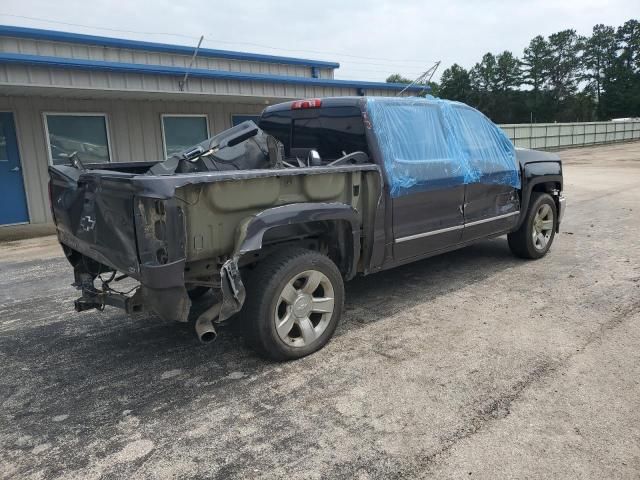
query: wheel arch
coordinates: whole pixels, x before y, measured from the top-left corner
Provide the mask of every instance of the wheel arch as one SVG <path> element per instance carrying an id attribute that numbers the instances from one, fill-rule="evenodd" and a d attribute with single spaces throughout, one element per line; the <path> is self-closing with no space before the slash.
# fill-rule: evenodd
<path id="1" fill-rule="evenodd" d="M 262 251 L 265 247 L 283 245 L 310 237 L 318 239 L 328 250 L 327 254 L 338 266 L 346 279 L 350 279 L 355 275 L 360 255 L 360 223 L 358 212 L 349 205 L 341 203 L 296 203 L 265 210 L 244 220 L 239 227 L 234 257 L 240 258 L 248 254 Z"/>
<path id="2" fill-rule="evenodd" d="M 559 197 L 553 193 L 562 191 L 563 183 L 562 167 L 560 162 L 534 162 L 525 165 L 524 170 L 524 178 L 521 202 L 521 214 L 515 229 L 519 228 L 523 223 L 530 205 L 533 192 L 541 192 L 551 194 L 558 210 L 559 206 Z"/>

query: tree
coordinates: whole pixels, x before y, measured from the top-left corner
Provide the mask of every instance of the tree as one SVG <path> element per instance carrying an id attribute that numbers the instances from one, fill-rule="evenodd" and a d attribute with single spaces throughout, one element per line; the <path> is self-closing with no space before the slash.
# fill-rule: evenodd
<path id="1" fill-rule="evenodd" d="M 542 36 L 538 35 L 531 40 L 528 46 L 524 50 L 522 62 L 522 75 L 524 84 L 532 88 L 531 92 L 525 95 L 526 112 L 528 110 L 527 121 L 531 121 L 535 118 L 537 122 L 547 120 L 548 106 L 551 102 L 550 96 L 548 92 L 550 81 L 551 47 L 546 39 Z"/>
<path id="2" fill-rule="evenodd" d="M 434 82 L 431 81 L 427 82 L 419 82 L 415 85 L 423 85 L 429 88 L 428 89 L 427 92 L 421 91 L 417 96 L 425 96 L 426 93 L 429 93 L 433 95 L 438 95 L 439 89 L 439 85 Z M 389 76 L 386 80 L 387 83 L 412 84 L 415 80 L 411 80 L 397 73 Z"/>
<path id="3" fill-rule="evenodd" d="M 505 51 L 496 56 L 496 71 L 495 75 L 496 79 L 496 86 L 499 91 L 508 91 L 519 87 L 522 82 L 521 65 L 519 59 L 515 57 L 510 51 Z"/>
<path id="4" fill-rule="evenodd" d="M 541 35 L 535 36 L 524 50 L 522 60 L 508 50 L 498 54 L 487 53 L 469 71 L 455 63 L 443 72 L 439 92 L 441 96 L 473 105 L 495 121 L 514 123 L 518 122 L 589 121 L 596 118 L 603 119 L 640 116 L 640 22 L 632 18 L 617 28 L 600 24 L 594 26 L 591 35 L 585 39 L 571 29 L 555 33 L 546 38 Z M 396 74 L 386 80 L 410 84 L 410 80 Z M 438 86 L 433 84 L 435 95 Z"/>
<path id="5" fill-rule="evenodd" d="M 640 23 L 636 20 L 629 20 L 617 29 L 616 34 L 619 50 L 619 54 L 614 60 L 602 83 L 603 87 L 601 114 L 603 118 L 627 117 L 640 116 Z"/>
<path id="6" fill-rule="evenodd" d="M 640 68 L 640 23 L 636 20 L 630 20 L 617 29 L 617 39 L 621 45 L 622 51 L 619 59 L 623 62 L 625 67 L 631 71 L 637 72 Z"/>
<path id="7" fill-rule="evenodd" d="M 569 29 L 553 34 L 549 36 L 550 57 L 549 58 L 549 83 L 556 100 L 562 101 L 572 95 L 577 91 L 578 83 L 580 77 L 581 53 L 583 46 L 583 39 L 577 35 L 575 30 Z"/>
<path id="8" fill-rule="evenodd" d="M 474 65 L 470 72 L 471 84 L 474 89 L 480 92 L 491 92 L 497 89 L 497 66 L 496 57 L 491 53 L 486 53 L 482 58 L 481 62 Z"/>
<path id="9" fill-rule="evenodd" d="M 472 91 L 470 77 L 468 71 L 459 65 L 454 63 L 452 66 L 443 71 L 440 81 L 439 95 L 447 99 L 469 103 Z"/>
<path id="10" fill-rule="evenodd" d="M 616 54 L 619 48 L 614 28 L 610 26 L 606 26 L 601 23 L 593 27 L 592 35 L 586 41 L 584 45 L 583 64 L 585 72 L 583 77 L 588 83 L 586 88 L 595 93 L 599 111 L 601 111 L 601 101 L 602 85 L 607 75 L 611 75 L 616 58 Z"/>
<path id="11" fill-rule="evenodd" d="M 524 83 L 532 86 L 535 95 L 549 82 L 549 67 L 551 52 L 551 48 L 549 44 L 542 36 L 538 35 L 531 40 L 528 47 L 525 48 L 522 63 L 524 68 L 523 75 L 523 79 Z"/>
<path id="12" fill-rule="evenodd" d="M 386 83 L 390 83 L 409 84 L 413 82 L 414 81 L 402 76 L 401 74 L 396 73 L 391 75 L 386 79 Z"/>
<path id="13" fill-rule="evenodd" d="M 430 81 L 426 83 L 430 90 L 427 93 L 434 96 L 440 96 L 441 94 L 441 88 L 439 84 L 436 82 Z"/>

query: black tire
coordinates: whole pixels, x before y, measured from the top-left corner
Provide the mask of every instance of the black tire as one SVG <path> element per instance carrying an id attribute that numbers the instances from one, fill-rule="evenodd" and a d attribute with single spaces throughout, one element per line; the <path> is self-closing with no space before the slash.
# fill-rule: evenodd
<path id="1" fill-rule="evenodd" d="M 210 289 L 209 287 L 201 286 L 198 286 L 187 289 L 187 291 L 188 295 L 191 300 L 196 300 L 198 299 L 207 293 Z"/>
<path id="2" fill-rule="evenodd" d="M 342 313 L 344 301 L 344 287 L 342 275 L 333 261 L 326 256 L 317 252 L 299 248 L 294 248 L 274 253 L 259 263 L 245 281 L 246 298 L 242 313 L 245 335 L 248 342 L 261 356 L 278 361 L 297 359 L 313 353 L 323 347 L 333 335 Z M 310 281 L 310 277 L 304 280 L 304 275 L 310 272 L 320 272 L 323 283 L 313 292 L 321 291 L 320 296 L 325 297 L 323 285 L 327 285 L 327 290 L 331 291 L 333 300 L 331 313 L 319 314 L 309 311 L 305 320 L 310 320 L 315 315 L 320 315 L 321 320 L 313 325 L 314 331 L 319 328 L 321 321 L 323 329 L 313 341 L 303 345 L 289 343 L 279 335 L 275 323 L 279 321 L 278 315 L 284 304 L 284 311 L 299 314 L 300 305 L 304 306 L 305 301 L 288 304 L 282 298 L 286 287 L 293 285 L 299 275 L 303 282 L 301 290 L 292 290 L 302 296 Z M 299 328 L 301 342 L 307 341 Z M 296 338 L 286 338 L 292 342 L 297 342 Z M 312 297 L 311 306 L 315 303 Z M 309 295 L 314 298 L 315 293 Z"/>
<path id="3" fill-rule="evenodd" d="M 508 244 L 513 254 L 521 258 L 530 259 L 539 259 L 546 255 L 554 241 L 557 222 L 557 208 L 554 200 L 548 193 L 533 192 L 530 205 L 523 223 L 517 231 L 508 234 Z M 547 231 L 548 237 L 544 231 L 540 232 L 547 241 L 544 245 L 535 240 L 533 235 L 534 229 L 539 228 L 540 223 L 536 224 L 537 221 L 536 216 L 543 208 L 546 211 L 545 205 L 549 207 L 549 211 L 552 216 L 551 221 L 551 229 Z M 548 223 L 548 220 L 542 223 Z"/>

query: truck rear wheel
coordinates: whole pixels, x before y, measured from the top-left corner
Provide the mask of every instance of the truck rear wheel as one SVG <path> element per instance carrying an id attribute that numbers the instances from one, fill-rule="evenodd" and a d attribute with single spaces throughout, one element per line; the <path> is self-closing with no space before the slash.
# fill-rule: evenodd
<path id="1" fill-rule="evenodd" d="M 277 360 L 297 359 L 315 352 L 324 346 L 332 336 L 342 313 L 344 298 L 344 286 L 342 276 L 334 262 L 326 256 L 314 251 L 302 249 L 292 249 L 274 253 L 258 264 L 245 283 L 247 295 L 242 315 L 245 321 L 247 340 L 261 355 Z"/>
<path id="2" fill-rule="evenodd" d="M 548 193 L 533 192 L 530 206 L 525 219 L 520 227 L 517 231 L 508 234 L 508 243 L 511 250 L 518 257 L 529 259 L 537 259 L 543 257 L 548 252 L 554 239 L 556 227 L 557 210 L 556 205 L 552 197 Z"/>

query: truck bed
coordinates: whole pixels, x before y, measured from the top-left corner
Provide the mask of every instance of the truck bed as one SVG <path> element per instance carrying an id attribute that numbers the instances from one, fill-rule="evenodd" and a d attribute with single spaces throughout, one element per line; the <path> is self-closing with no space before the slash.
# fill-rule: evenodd
<path id="1" fill-rule="evenodd" d="M 354 187 L 359 191 L 363 176 L 369 176 L 379 195 L 381 180 L 378 166 L 372 165 L 358 165 L 193 173 L 157 176 L 140 173 L 151 164 L 126 163 L 121 165 L 91 166 L 82 172 L 71 166 L 50 166 L 51 202 L 60 241 L 69 247 L 103 264 L 143 281 L 145 266 L 171 263 L 179 259 L 196 261 L 232 252 L 237 227 L 242 220 L 261 210 L 293 203 L 316 202 L 346 202 L 358 209 L 360 195 L 353 196 Z M 182 247 L 167 245 L 171 237 L 183 237 Z M 151 242 L 155 255 L 145 243 Z M 157 254 L 162 247 L 167 250 L 165 254 Z"/>

